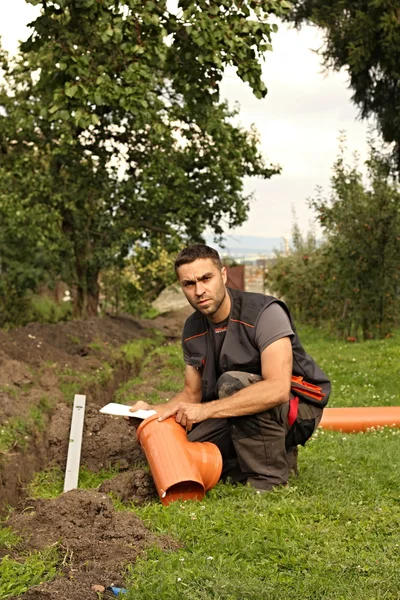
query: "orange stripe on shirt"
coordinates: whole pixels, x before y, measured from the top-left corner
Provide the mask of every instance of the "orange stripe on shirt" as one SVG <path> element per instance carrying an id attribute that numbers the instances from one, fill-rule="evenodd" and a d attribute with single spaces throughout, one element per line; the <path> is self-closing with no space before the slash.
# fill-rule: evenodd
<path id="1" fill-rule="evenodd" d="M 200 337 L 208 333 L 208 331 L 206 331 L 200 334 L 197 334 L 188 338 L 187 337 L 184 341 L 184 343 L 190 340 L 195 338 Z"/>
<path id="2" fill-rule="evenodd" d="M 251 328 L 255 328 L 253 327 L 255 326 L 242 321 L 234 319 L 230 319 L 230 321 L 239 323 L 247 326 Z"/>

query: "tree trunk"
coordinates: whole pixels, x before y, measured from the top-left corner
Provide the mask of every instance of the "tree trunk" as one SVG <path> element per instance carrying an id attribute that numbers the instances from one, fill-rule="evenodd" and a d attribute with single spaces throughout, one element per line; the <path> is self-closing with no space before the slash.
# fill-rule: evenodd
<path id="1" fill-rule="evenodd" d="M 98 275 L 99 277 L 99 269 L 90 264 L 91 251 L 89 239 L 81 240 L 75 242 L 74 247 L 77 279 L 76 294 L 73 311 L 73 318 L 84 318 L 93 316 L 97 316 L 98 312 L 99 290 Z"/>
<path id="2" fill-rule="evenodd" d="M 81 272 L 76 289 L 76 296 L 74 304 L 73 313 L 73 318 L 84 318 L 98 315 L 99 290 L 98 277 L 98 273 L 96 277 L 92 274 L 89 269 L 84 273 Z"/>
<path id="3" fill-rule="evenodd" d="M 98 316 L 99 294 L 99 284 L 98 279 L 99 273 L 98 269 L 89 268 L 87 276 L 87 316 Z"/>

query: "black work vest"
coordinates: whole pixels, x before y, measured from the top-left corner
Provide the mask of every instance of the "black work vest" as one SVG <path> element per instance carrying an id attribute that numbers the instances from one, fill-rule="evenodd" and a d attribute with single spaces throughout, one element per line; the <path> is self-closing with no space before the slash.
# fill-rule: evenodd
<path id="1" fill-rule="evenodd" d="M 220 365 L 223 372 L 234 370 L 261 375 L 261 356 L 255 342 L 256 325 L 261 314 L 268 306 L 275 302 L 283 308 L 288 316 L 294 334 L 291 338 L 293 354 L 293 375 L 301 376 L 308 382 L 321 387 L 324 394 L 324 399 L 319 401 L 297 395 L 305 401 L 323 408 L 327 404 L 331 390 L 331 384 L 328 378 L 303 348 L 298 337 L 290 312 L 285 303 L 272 296 L 255 293 L 250 293 L 227 288 L 231 298 L 231 309 L 227 329 L 220 353 Z M 210 331 L 210 325 L 206 317 L 196 310 L 187 320 L 184 327 L 182 339 L 183 346 L 190 358 L 191 365 L 199 369 L 202 375 L 202 402 L 216 400 L 216 389 L 217 377 L 214 348 Z"/>

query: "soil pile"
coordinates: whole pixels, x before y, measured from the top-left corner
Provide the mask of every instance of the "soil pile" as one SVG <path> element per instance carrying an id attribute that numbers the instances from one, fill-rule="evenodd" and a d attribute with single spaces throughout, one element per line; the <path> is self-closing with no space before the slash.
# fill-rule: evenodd
<path id="1" fill-rule="evenodd" d="M 184 309 L 164 314 L 152 319 L 137 319 L 128 315 L 120 316 L 95 317 L 85 320 L 78 320 L 55 324 L 46 324 L 32 323 L 27 326 L 7 331 L 0 330 L 0 364 L 10 360 L 22 362 L 32 366 L 42 367 L 44 362 L 64 364 L 81 367 L 82 363 L 78 358 L 91 356 L 94 352 L 90 345 L 98 340 L 110 346 L 117 347 L 134 339 L 142 337 L 148 337 L 150 331 L 156 329 L 162 333 L 168 338 L 180 338 L 184 321 L 193 311 L 189 305 Z M 27 375 L 25 371 L 18 378 L 20 384 Z M 15 376 L 13 367 L 9 376 L 12 383 Z M 1 386 L 6 382 L 1 381 Z"/>
<path id="2" fill-rule="evenodd" d="M 148 530 L 137 516 L 131 512 L 115 512 L 110 497 L 99 491 L 73 490 L 53 500 L 38 500 L 29 502 L 29 506 L 24 511 L 13 514 L 8 522 L 10 526 L 24 537 L 26 550 L 39 550 L 58 543 L 64 566 L 64 576 L 53 581 L 30 589 L 22 598 L 32 600 L 79 600 L 99 597 L 91 586 L 96 585 L 124 587 L 124 573 L 126 565 L 134 563 L 137 557 L 147 546 L 155 544 L 166 550 L 178 548 L 178 544 L 166 537 L 157 537 Z"/>
<path id="3" fill-rule="evenodd" d="M 150 499 L 159 497 L 151 474 L 143 469 L 139 468 L 134 471 L 129 471 L 121 473 L 106 481 L 99 487 L 99 491 L 105 493 L 109 493 L 121 500 L 126 502 L 130 501 L 140 505 Z"/>
<path id="4" fill-rule="evenodd" d="M 80 464 L 94 471 L 110 467 L 117 467 L 121 470 L 126 470 L 134 464 L 144 460 L 144 455 L 136 440 L 135 428 L 128 425 L 127 421 L 120 417 L 114 417 L 100 413 L 98 405 L 89 403 L 86 407 Z M 60 402 L 55 410 L 48 429 L 48 440 L 49 448 L 48 453 L 50 466 L 56 465 L 65 468 L 68 449 L 70 427 L 71 423 L 72 407 Z"/>

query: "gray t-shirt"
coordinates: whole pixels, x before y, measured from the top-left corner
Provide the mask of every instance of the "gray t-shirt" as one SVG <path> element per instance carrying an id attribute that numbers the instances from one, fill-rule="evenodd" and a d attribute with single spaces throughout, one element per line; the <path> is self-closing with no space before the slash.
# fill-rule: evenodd
<path id="1" fill-rule="evenodd" d="M 276 341 L 284 337 L 289 337 L 294 335 L 288 316 L 284 309 L 278 304 L 274 302 L 267 307 L 261 315 L 257 324 L 255 334 L 255 341 L 261 355 L 263 350 Z M 219 362 L 219 357 L 221 349 L 225 336 L 229 320 L 228 318 L 221 323 L 215 324 L 209 323 L 215 350 L 217 365 Z M 190 356 L 183 350 L 185 363 L 190 365 Z"/>

